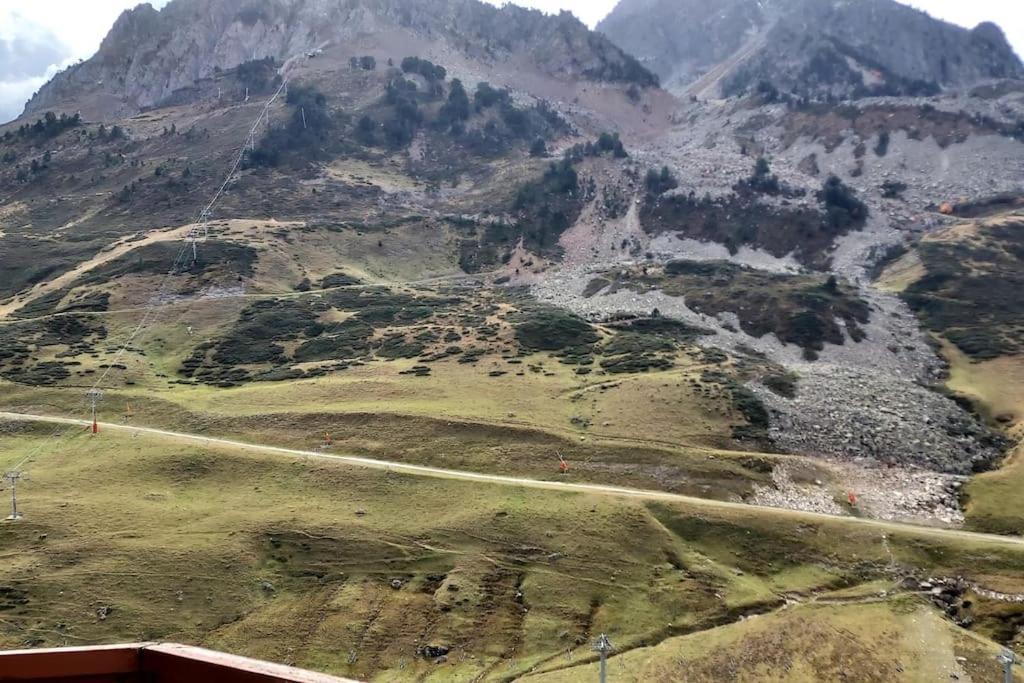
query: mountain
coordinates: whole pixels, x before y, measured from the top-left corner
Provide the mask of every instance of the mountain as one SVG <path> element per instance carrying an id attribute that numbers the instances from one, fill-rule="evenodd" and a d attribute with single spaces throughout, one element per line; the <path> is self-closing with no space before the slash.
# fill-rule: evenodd
<path id="1" fill-rule="evenodd" d="M 593 33 L 568 12 L 554 18 L 510 4 L 500 8 L 475 0 L 425 0 L 411 4 L 402 0 L 283 0 L 241 3 L 230 0 L 176 0 L 159 12 L 147 3 L 122 13 L 94 57 L 59 74 L 28 103 L 26 113 L 36 113 L 57 107 L 77 107 L 87 114 L 125 113 L 160 104 L 179 90 L 249 60 L 304 55 L 334 44 L 368 43 L 367 47 L 385 47 L 388 42 L 399 45 L 406 39 L 424 38 L 474 59 L 491 62 L 520 59 L 544 73 L 567 78 L 635 82 L 643 86 L 654 85 L 656 80 L 631 57 L 601 36 Z"/>
<path id="2" fill-rule="evenodd" d="M 985 22 L 971 31 L 939 20 L 892 0 L 728 0 L 712 3 L 695 0 L 623 0 L 597 28 L 652 69 L 676 93 L 694 94 L 715 91 L 728 96 L 768 85 L 780 91 L 810 98 L 876 94 L 901 95 L 932 94 L 945 87 L 965 86 L 984 79 L 1023 78 L 1024 68 L 998 27 Z"/>
<path id="3" fill-rule="evenodd" d="M 1024 534 L 1024 176 L 1024 86 L 1017 63 L 994 28 L 964 31 L 887 2 L 625 2 L 604 27 L 629 26 L 640 61 L 572 18 L 460 0 L 172 0 L 161 12 L 143 6 L 122 15 L 95 57 L 53 78 L 18 121 L 0 127 L 0 466 L 26 469 L 22 521 L 0 526 L 0 594 L 0 647 L 173 638 L 372 680 L 586 680 L 596 634 L 611 633 L 625 668 L 646 680 L 721 681 L 721 652 L 689 646 L 720 632 L 754 644 L 739 653 L 737 676 L 757 680 L 784 668 L 823 680 L 996 679 L 998 644 L 1020 647 L 1024 564 L 1022 544 L 975 533 Z M 82 397 L 99 386 L 99 434 L 34 426 L 19 415 L 92 417 Z M 946 639 L 938 652 L 922 651 L 919 625 Z M 218 437 L 274 447 L 240 449 Z"/>

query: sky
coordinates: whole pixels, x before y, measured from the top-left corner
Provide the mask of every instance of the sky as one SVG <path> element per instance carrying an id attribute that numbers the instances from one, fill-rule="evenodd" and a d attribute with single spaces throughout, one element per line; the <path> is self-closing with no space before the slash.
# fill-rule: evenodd
<path id="1" fill-rule="evenodd" d="M 120 12 L 137 4 L 139 0 L 0 0 L 0 122 L 8 121 L 21 113 L 24 104 L 40 86 L 61 69 L 92 55 Z M 1020 0 L 905 0 L 905 3 L 927 11 L 933 16 L 969 27 L 986 20 L 995 21 L 1003 28 L 1018 53 L 1024 56 L 1024 3 Z M 613 9 L 618 0 L 516 0 L 518 4 L 553 13 L 567 8 L 592 28 Z M 157 9 L 170 0 L 150 0 Z M 504 0 L 487 0 L 493 4 L 504 4 Z"/>

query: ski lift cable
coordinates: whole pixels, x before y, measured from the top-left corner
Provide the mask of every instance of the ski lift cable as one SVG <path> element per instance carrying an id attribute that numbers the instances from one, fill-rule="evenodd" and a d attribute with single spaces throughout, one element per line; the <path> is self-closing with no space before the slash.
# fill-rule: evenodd
<path id="1" fill-rule="evenodd" d="M 190 247 L 194 247 L 191 239 L 185 239 L 176 255 L 171 267 L 163 276 L 155 296 L 151 297 L 138 324 L 134 327 L 108 363 L 103 372 L 88 391 L 86 395 L 92 395 L 99 390 L 113 368 L 142 331 L 154 321 L 152 315 L 165 307 L 163 302 L 172 276 L 186 262 Z M 284 78 L 280 86 L 264 105 L 260 111 L 225 178 L 211 199 L 199 213 L 195 223 L 203 226 L 204 234 L 208 234 L 208 225 L 213 209 L 221 198 L 244 160 L 247 148 L 265 118 L 269 117 L 269 110 L 287 87 L 288 79 Z M 60 425 L 33 448 L 29 452 L 11 471 L 18 472 L 45 449 L 55 444 L 72 433 L 77 433 L 80 429 L 78 425 L 65 426 Z"/>

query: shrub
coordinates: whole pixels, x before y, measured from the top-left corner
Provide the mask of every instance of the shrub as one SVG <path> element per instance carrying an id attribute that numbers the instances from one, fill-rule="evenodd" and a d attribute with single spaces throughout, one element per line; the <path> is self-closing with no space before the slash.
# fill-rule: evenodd
<path id="1" fill-rule="evenodd" d="M 412 140 L 417 129 L 424 119 L 416 98 L 417 88 L 416 84 L 403 78 L 398 78 L 388 83 L 385 102 L 394 108 L 394 117 L 384 124 L 384 132 L 386 141 L 393 147 L 402 147 L 408 145 Z"/>
<path id="2" fill-rule="evenodd" d="M 558 351 L 570 348 L 594 345 L 600 338 L 595 329 L 585 321 L 563 310 L 551 308 L 547 308 L 525 314 L 515 325 L 515 336 L 520 345 L 530 351 Z"/>
<path id="3" fill-rule="evenodd" d="M 747 190 L 762 194 L 772 195 L 773 196 L 782 193 L 782 187 L 777 176 L 771 173 L 771 169 L 769 161 L 764 157 L 759 157 L 755 164 L 755 167 L 751 175 L 746 179 L 742 181 L 734 188 L 738 193 Z"/>
<path id="4" fill-rule="evenodd" d="M 447 71 L 442 67 L 437 66 L 434 62 L 418 57 L 407 57 L 401 60 L 401 71 L 407 74 L 418 74 L 427 80 L 432 86 L 443 82 L 447 77 Z"/>
<path id="5" fill-rule="evenodd" d="M 827 216 L 826 220 L 832 228 L 840 231 L 864 224 L 868 215 L 868 207 L 856 197 L 854 191 L 844 184 L 839 177 L 833 175 L 826 180 L 822 189 L 818 194 L 818 199 L 824 204 Z"/>
<path id="6" fill-rule="evenodd" d="M 375 70 L 377 65 L 376 60 L 373 56 L 363 56 L 361 57 L 352 57 L 350 60 L 350 65 L 353 70 L 360 70 L 371 71 Z"/>
<path id="7" fill-rule="evenodd" d="M 883 197 L 887 199 L 901 199 L 903 194 L 908 187 L 905 183 L 897 181 L 886 180 L 881 187 Z"/>
<path id="8" fill-rule="evenodd" d="M 474 104 L 477 111 L 481 111 L 495 105 L 496 104 L 510 102 L 511 97 L 508 91 L 504 89 L 500 90 L 493 88 L 488 82 L 479 82 L 474 97 Z"/>
<path id="9" fill-rule="evenodd" d="M 439 114 L 438 125 L 443 128 L 450 127 L 454 128 L 469 119 L 471 112 L 469 98 L 462 83 L 459 79 L 453 79 L 448 99 Z"/>
<path id="10" fill-rule="evenodd" d="M 656 169 L 649 169 L 646 179 L 646 186 L 649 193 L 653 195 L 660 195 L 672 190 L 678 188 L 679 184 L 677 179 L 668 167 L 664 166 L 659 173 Z"/>
<path id="11" fill-rule="evenodd" d="M 890 143 L 890 135 L 889 131 L 884 130 L 879 133 L 879 137 L 876 145 L 874 149 L 875 154 L 879 157 L 885 157 L 888 151 Z"/>
<path id="12" fill-rule="evenodd" d="M 628 154 L 625 149 L 621 141 L 618 133 L 612 133 L 604 132 L 599 137 L 597 143 L 598 149 L 602 152 L 612 152 L 616 158 L 627 158 Z"/>
<path id="13" fill-rule="evenodd" d="M 784 372 L 780 371 L 766 375 L 761 380 L 763 385 L 775 394 L 785 398 L 792 399 L 797 396 L 797 382 L 798 378 L 793 372 Z"/>
<path id="14" fill-rule="evenodd" d="M 290 88 L 286 100 L 294 109 L 286 126 L 274 128 L 263 138 L 258 146 L 247 157 L 247 165 L 252 166 L 276 166 L 288 159 L 301 162 L 315 160 L 323 154 L 328 145 L 329 133 L 334 129 L 334 122 L 325 95 L 312 86 L 296 85 Z"/>

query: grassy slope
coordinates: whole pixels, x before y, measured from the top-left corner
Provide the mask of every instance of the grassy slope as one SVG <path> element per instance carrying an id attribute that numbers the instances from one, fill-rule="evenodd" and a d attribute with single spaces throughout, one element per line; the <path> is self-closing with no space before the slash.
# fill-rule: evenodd
<path id="1" fill-rule="evenodd" d="M 1014 356 L 973 363 L 951 345 L 946 345 L 943 352 L 951 362 L 951 375 L 948 385 L 952 390 L 969 397 L 985 408 L 990 417 L 1000 417 L 1009 435 L 1019 442 L 1024 436 L 1024 356 Z M 1024 534 L 1024 502 L 1019 494 L 1024 481 L 1024 446 L 1018 446 L 1011 453 L 999 470 L 977 476 L 970 483 L 966 491 L 968 496 L 967 519 L 974 528 L 1003 533 Z"/>
<path id="2" fill-rule="evenodd" d="M 944 337 L 939 336 L 943 355 L 950 364 L 950 376 L 947 385 L 951 390 L 972 400 L 988 419 L 997 421 L 1011 439 L 1019 442 L 1024 436 L 1024 355 L 1007 355 L 987 360 L 973 359 Z M 966 516 L 968 527 L 984 531 L 1019 534 L 1024 532 L 1024 503 L 1019 494 L 1024 482 L 1024 452 L 1017 446 L 999 470 L 974 477 L 966 488 L 967 502 Z M 984 274 L 993 268 L 983 257 L 986 249 L 1002 262 L 1009 260 L 1014 241 L 1020 239 L 1012 232 L 1000 232 L 997 239 L 986 229 L 1011 230 L 1007 226 L 1019 225 L 1018 213 L 1012 211 L 1009 215 L 962 223 L 925 238 L 927 244 L 943 246 L 953 254 L 961 242 L 973 257 L 966 260 L 966 269 Z M 912 251 L 883 271 L 879 283 L 883 288 L 900 293 L 921 281 L 929 272 L 917 251 Z M 1009 320 L 1018 313 L 1014 308 L 1004 305 L 1000 310 Z M 987 332 L 996 339 L 1009 330 L 993 329 Z M 971 321 L 984 331 L 984 323 L 988 317 Z M 976 289 L 971 292 L 980 298 L 985 291 Z M 963 299 L 950 304 L 964 307 Z"/>
<path id="3" fill-rule="evenodd" d="M 781 514 L 770 519 L 730 511 L 712 512 L 598 496 L 574 495 L 408 477 L 321 463 L 190 447 L 106 434 L 94 439 L 82 433 L 56 452 L 45 450 L 30 468 L 32 478 L 21 491 L 26 520 L 0 527 L 0 584 L 10 605 L 0 622 L 0 646 L 73 644 L 156 638 L 199 643 L 231 651 L 372 680 L 464 680 L 480 674 L 492 680 L 589 653 L 587 641 L 600 630 L 614 632 L 621 648 L 634 647 L 735 620 L 742 612 L 773 609 L 791 591 L 806 594 L 891 576 L 892 562 L 943 575 L 965 574 L 1001 590 L 1024 590 L 1023 550 L 964 540 L 943 541 L 902 531 L 891 536 L 892 560 L 876 531 Z M 0 467 L 8 467 L 39 441 L 39 431 L 0 436 Z M 426 642 L 455 648 L 445 667 L 425 662 L 415 649 Z"/>
<path id="4" fill-rule="evenodd" d="M 753 484 L 769 484 L 771 467 L 780 457 L 736 451 L 731 429 L 746 422 L 726 394 L 700 382 L 706 368 L 722 369 L 690 348 L 674 354 L 676 367 L 666 372 L 583 376 L 544 352 L 513 360 L 508 353 L 510 330 L 502 330 L 499 341 L 471 341 L 474 330 L 459 324 L 457 315 L 439 325 L 456 328 L 465 338 L 462 348 L 485 347 L 489 350 L 477 364 L 461 364 L 454 359 L 432 363 L 430 377 L 402 375 L 420 360 L 379 360 L 313 379 L 279 382 L 256 382 L 230 389 L 172 383 L 194 345 L 219 337 L 233 326 L 240 310 L 263 294 L 238 298 L 194 300 L 167 306 L 120 360 L 128 369 L 113 371 L 104 386 L 131 385 L 108 390 L 101 417 L 116 421 L 129 404 L 137 422 L 303 448 L 315 447 L 329 431 L 340 451 L 439 466 L 535 477 L 557 477 L 559 454 L 571 461 L 573 476 L 584 480 L 670 490 L 700 496 L 735 499 L 751 492 Z M 109 313 L 90 315 L 103 323 L 109 335 L 96 356 L 80 355 L 64 389 L 34 389 L 10 385 L 0 398 L 0 407 L 31 412 L 80 414 L 82 387 L 94 382 L 110 353 L 138 322 L 138 292 L 152 291 L 151 275 L 131 275 L 118 282 Z M 253 285 L 256 291 L 285 292 L 288 279 L 274 276 L 261 255 Z M 810 480 L 832 481 L 830 470 L 809 460 L 784 458 Z M 279 227 L 232 221 L 229 229 L 270 237 Z M 259 247 L 275 255 L 296 247 L 270 239 Z M 314 291 L 286 295 L 312 300 L 327 295 Z M 462 309 L 470 311 L 483 296 L 463 294 L 469 302 Z M 45 360 L 56 360 L 63 347 L 48 347 Z M 356 261 L 340 262 L 335 268 L 349 272 Z"/>
<path id="5" fill-rule="evenodd" d="M 809 604 L 694 635 L 671 639 L 656 646 L 632 651 L 610 660 L 608 668 L 613 679 L 625 683 L 684 681 L 695 683 L 722 681 L 784 681 L 796 683 L 830 680 L 933 682 L 967 674 L 975 681 L 1000 680 L 1001 668 L 996 659 L 999 647 L 952 627 L 937 612 L 917 601 L 903 598 L 857 604 Z M 569 683 L 597 680 L 596 663 L 546 675 L 528 676 L 525 680 L 541 683 Z"/>
<path id="6" fill-rule="evenodd" d="M 314 448 L 329 431 L 336 451 L 437 466 L 541 478 L 557 477 L 559 454 L 571 462 L 573 479 L 662 489 L 706 497 L 734 499 L 749 493 L 754 484 L 768 484 L 771 465 L 784 458 L 809 477 L 830 481 L 830 471 L 803 459 L 729 451 L 728 427 L 741 419 L 727 403 L 702 399 L 685 380 L 701 370 L 699 366 L 650 375 L 618 376 L 609 385 L 579 378 L 567 368 L 547 359 L 545 365 L 553 375 L 527 372 L 522 376 L 489 377 L 489 361 L 478 367 L 451 362 L 436 363 L 431 377 L 399 375 L 415 361 L 375 363 L 322 378 L 276 383 L 255 383 L 229 390 L 200 386 L 129 387 L 106 394 L 101 418 L 117 421 L 130 405 L 137 423 L 301 448 Z M 38 413 L 81 414 L 80 389 L 31 389 L 7 384 L 0 407 Z M 573 416 L 591 421 L 589 429 L 572 423 Z"/>

